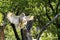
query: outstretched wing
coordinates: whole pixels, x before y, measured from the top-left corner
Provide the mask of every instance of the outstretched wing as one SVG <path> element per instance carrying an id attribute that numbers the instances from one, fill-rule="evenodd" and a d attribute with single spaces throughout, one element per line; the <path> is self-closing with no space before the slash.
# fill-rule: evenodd
<path id="1" fill-rule="evenodd" d="M 19 17 L 14 15 L 12 12 L 9 12 L 7 15 L 8 20 L 12 23 L 14 24 L 18 24 L 19 22 Z"/>
<path id="2" fill-rule="evenodd" d="M 27 21 L 33 20 L 34 18 L 34 16 L 28 16 L 26 17 Z"/>

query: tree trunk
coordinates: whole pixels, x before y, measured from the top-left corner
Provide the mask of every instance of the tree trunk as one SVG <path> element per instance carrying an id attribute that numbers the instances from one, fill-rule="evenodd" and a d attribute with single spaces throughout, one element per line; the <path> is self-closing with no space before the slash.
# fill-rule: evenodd
<path id="1" fill-rule="evenodd" d="M 0 26 L 0 40 L 4 40 L 4 30 L 3 26 Z"/>

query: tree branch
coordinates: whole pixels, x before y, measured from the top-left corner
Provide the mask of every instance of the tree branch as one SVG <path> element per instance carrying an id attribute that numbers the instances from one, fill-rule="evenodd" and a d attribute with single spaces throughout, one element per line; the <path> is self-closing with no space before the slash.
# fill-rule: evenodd
<path id="1" fill-rule="evenodd" d="M 50 0 L 48 0 L 48 1 L 49 6 L 52 10 L 54 14 L 55 12 L 52 5 L 51 4 Z"/>
<path id="2" fill-rule="evenodd" d="M 60 4 L 60 3 L 59 1 L 56 7 L 56 11 L 55 16 L 58 12 L 58 8 Z M 57 17 L 56 23 L 59 28 L 59 26 L 58 19 Z"/>
<path id="3" fill-rule="evenodd" d="M 15 28 L 15 25 L 11 23 L 11 25 L 15 34 L 16 39 L 19 40 L 20 40 L 20 39 Z"/>
<path id="4" fill-rule="evenodd" d="M 52 22 L 58 18 L 59 15 L 60 17 L 60 13 L 58 14 L 50 21 L 44 26 L 43 25 L 44 29 L 43 27 L 42 29 L 38 35 L 37 40 L 39 40 L 39 37 L 40 39 L 42 32 L 43 34 L 43 30 L 44 32 L 48 26 L 52 23 L 54 23 Z"/>
<path id="5" fill-rule="evenodd" d="M 46 15 L 49 20 L 50 22 L 51 20 L 51 19 L 49 15 L 48 16 L 47 5 L 45 5 L 46 9 Z M 54 26 L 55 25 L 57 24 L 53 22 Z"/>

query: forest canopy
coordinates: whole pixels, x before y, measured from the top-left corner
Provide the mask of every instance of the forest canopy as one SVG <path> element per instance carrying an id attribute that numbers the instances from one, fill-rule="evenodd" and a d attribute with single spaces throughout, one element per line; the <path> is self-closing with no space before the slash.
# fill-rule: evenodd
<path id="1" fill-rule="evenodd" d="M 8 12 L 11 12 L 17 16 L 18 16 L 22 13 L 25 13 L 26 16 L 30 15 L 28 16 L 34 16 L 34 18 L 30 32 L 33 40 L 33 37 L 35 39 L 39 39 L 40 38 L 40 40 L 59 40 L 60 38 L 60 15 L 57 14 L 59 14 L 60 12 L 60 0 L 0 0 L 0 25 L 3 21 L 7 24 L 6 25 L 4 29 L 5 40 L 16 40 L 16 36 L 15 38 L 16 35 L 15 35 L 12 27 L 10 22 L 9 21 L 6 17 Z M 16 28 L 17 33 L 20 39 L 22 40 L 23 38 L 21 36 L 21 30 Z M 52 22 L 51 21 L 53 20 L 56 15 L 57 15 L 59 16 Z M 49 25 L 47 26 L 46 26 L 48 22 Z M 39 34 L 40 32 L 42 34 Z M 41 36 L 39 37 L 38 35 L 39 35 Z M 49 24 L 50 21 L 51 23 Z M 43 30 L 42 32 L 40 31 Z M 27 25 L 29 25 L 28 23 Z M 28 28 L 29 28 L 29 27 L 28 26 Z M 45 27 L 46 27 L 46 28 L 45 29 Z"/>

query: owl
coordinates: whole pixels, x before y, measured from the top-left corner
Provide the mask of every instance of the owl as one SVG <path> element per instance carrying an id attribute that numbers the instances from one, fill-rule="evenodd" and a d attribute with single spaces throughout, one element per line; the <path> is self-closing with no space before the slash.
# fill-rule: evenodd
<path id="1" fill-rule="evenodd" d="M 17 16 L 11 12 L 8 12 L 7 16 L 8 20 L 12 23 L 17 27 L 20 27 L 20 29 L 24 28 L 27 24 L 27 23 L 29 20 L 33 20 L 33 16 L 26 16 L 25 13 L 22 13 L 18 16 Z"/>

